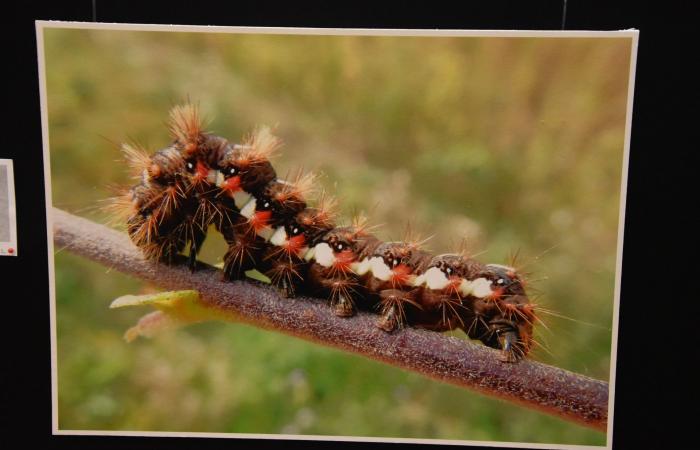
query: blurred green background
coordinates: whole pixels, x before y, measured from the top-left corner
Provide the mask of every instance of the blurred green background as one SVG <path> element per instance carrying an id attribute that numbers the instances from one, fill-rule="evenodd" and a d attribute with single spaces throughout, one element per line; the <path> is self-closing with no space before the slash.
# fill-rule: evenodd
<path id="1" fill-rule="evenodd" d="M 519 251 L 517 266 L 528 272 L 539 304 L 573 320 L 542 314 L 548 328 L 539 325 L 536 339 L 544 345 L 531 355 L 538 360 L 603 380 L 609 378 L 618 215 L 631 39 L 368 37 L 219 34 L 44 29 L 53 205 L 103 223 L 108 220 L 98 207 L 112 192 L 110 186 L 130 184 L 117 145 L 132 139 L 156 151 L 170 141 L 165 125 L 169 108 L 188 97 L 199 104 L 213 132 L 237 141 L 256 124 L 272 124 L 286 143 L 275 164 L 282 175 L 299 167 L 324 173 L 321 184 L 340 198 L 344 218 L 366 210 L 383 239 L 400 239 L 407 224 L 431 238 L 429 249 L 438 253 L 454 249 L 463 238 L 483 262 L 510 263 L 510 255 Z M 149 290 L 143 283 L 57 249 L 56 264 L 59 429 L 146 430 L 305 434 L 513 441 L 605 445 L 604 434 L 349 354 L 244 325 L 205 323 L 127 344 L 121 336 L 147 310 L 109 311 L 108 304 L 117 296 Z M 211 235 L 201 258 L 215 264 L 225 252 L 221 238 Z"/>

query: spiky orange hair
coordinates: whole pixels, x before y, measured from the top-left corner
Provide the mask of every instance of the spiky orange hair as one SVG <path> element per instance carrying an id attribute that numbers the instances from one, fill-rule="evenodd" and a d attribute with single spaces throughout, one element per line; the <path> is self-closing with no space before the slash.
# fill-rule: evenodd
<path id="1" fill-rule="evenodd" d="M 200 115 L 198 106 L 188 102 L 183 104 L 174 106 L 170 111 L 168 127 L 173 138 L 183 145 L 196 145 L 200 137 L 203 133 L 204 122 Z"/>
<path id="2" fill-rule="evenodd" d="M 242 161 L 248 161 L 252 163 L 263 160 L 268 160 L 276 155 L 277 150 L 282 146 L 282 140 L 272 134 L 270 127 L 266 126 L 257 126 L 244 140 L 244 144 L 239 147 L 240 153 L 239 159 Z"/>

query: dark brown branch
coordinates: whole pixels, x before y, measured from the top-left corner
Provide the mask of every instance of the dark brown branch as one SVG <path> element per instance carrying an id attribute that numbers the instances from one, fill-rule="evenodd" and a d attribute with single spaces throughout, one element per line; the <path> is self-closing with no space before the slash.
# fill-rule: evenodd
<path id="1" fill-rule="evenodd" d="M 223 282 L 220 271 L 205 265 L 193 274 L 183 266 L 169 266 L 147 262 L 125 234 L 54 208 L 53 215 L 55 244 L 79 255 L 168 289 L 194 289 L 199 291 L 205 304 L 235 314 L 245 322 L 358 354 L 396 366 L 421 373 L 432 378 L 475 390 L 487 395 L 497 397 L 602 431 L 606 430 L 608 411 L 608 383 L 530 360 L 512 364 L 499 362 L 496 351 L 477 344 L 425 330 L 405 329 L 388 335 L 374 325 L 377 316 L 362 313 L 350 319 L 335 317 L 326 303 L 318 299 L 302 298 L 291 299 L 281 298 L 271 287 L 245 282 Z"/>

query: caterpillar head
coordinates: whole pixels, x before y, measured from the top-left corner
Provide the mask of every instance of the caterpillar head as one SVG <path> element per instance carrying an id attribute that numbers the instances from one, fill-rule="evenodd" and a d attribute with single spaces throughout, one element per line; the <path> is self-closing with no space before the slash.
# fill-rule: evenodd
<path id="1" fill-rule="evenodd" d="M 513 267 L 494 264 L 487 264 L 480 275 L 490 281 L 492 293 L 475 304 L 474 309 L 482 314 L 489 325 L 486 337 L 481 339 L 489 346 L 503 350 L 502 359 L 508 362 L 517 361 L 528 354 L 533 344 L 533 325 L 536 320 L 534 306 L 530 302 L 525 290 L 524 281 Z"/>

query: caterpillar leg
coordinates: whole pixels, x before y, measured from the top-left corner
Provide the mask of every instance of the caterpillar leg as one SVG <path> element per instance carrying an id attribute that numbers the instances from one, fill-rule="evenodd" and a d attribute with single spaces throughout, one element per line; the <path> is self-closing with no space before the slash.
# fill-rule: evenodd
<path id="1" fill-rule="evenodd" d="M 276 287 L 281 296 L 288 298 L 293 298 L 296 294 L 298 284 L 304 279 L 300 272 L 301 268 L 300 265 L 290 261 L 284 262 L 276 261 L 273 266 L 264 273 L 270 278 L 272 285 Z"/>
<path id="2" fill-rule="evenodd" d="M 518 337 L 516 331 L 508 331 L 503 333 L 501 342 L 502 348 L 502 352 L 500 356 L 501 361 L 513 363 L 518 361 L 522 357 L 522 353 L 517 348 Z"/>
<path id="3" fill-rule="evenodd" d="M 199 252 L 207 235 L 203 232 L 195 232 L 190 243 L 188 255 L 188 266 L 193 273 L 196 269 L 198 252 Z"/>
<path id="4" fill-rule="evenodd" d="M 229 247 L 224 257 L 224 266 L 223 271 L 224 279 L 231 280 L 245 279 L 245 272 L 256 268 L 257 258 L 256 256 L 259 251 L 259 246 L 255 243 L 254 239 L 250 239 L 242 236 L 236 236 L 233 240 L 229 241 Z"/>
<path id="5" fill-rule="evenodd" d="M 351 292 L 353 290 L 352 286 L 353 282 L 346 279 L 337 279 L 332 282 L 331 287 L 331 303 L 335 315 L 339 317 L 350 317 L 354 315 L 355 311 L 355 307 Z"/>
<path id="6" fill-rule="evenodd" d="M 343 294 L 339 294 L 338 298 L 335 303 L 334 310 L 334 314 L 339 317 L 350 317 L 355 314 L 354 305 L 351 298 Z"/>
<path id="7" fill-rule="evenodd" d="M 382 315 L 382 316 L 377 322 L 377 326 L 383 330 L 387 332 L 391 332 L 400 326 L 397 317 L 396 305 L 391 305 Z"/>
<path id="8" fill-rule="evenodd" d="M 395 289 L 388 289 L 380 292 L 381 317 L 376 323 L 378 327 L 387 332 L 391 332 L 404 325 L 405 317 L 404 303 L 407 301 L 406 292 Z"/>
<path id="9" fill-rule="evenodd" d="M 514 363 L 524 358 L 528 350 L 527 344 L 523 340 L 515 323 L 502 319 L 496 319 L 489 322 L 489 330 L 479 338 L 484 344 L 490 347 L 501 350 L 499 358 L 502 362 Z"/>

